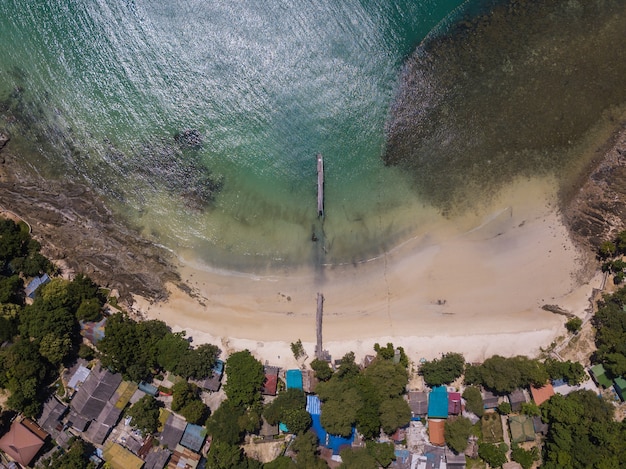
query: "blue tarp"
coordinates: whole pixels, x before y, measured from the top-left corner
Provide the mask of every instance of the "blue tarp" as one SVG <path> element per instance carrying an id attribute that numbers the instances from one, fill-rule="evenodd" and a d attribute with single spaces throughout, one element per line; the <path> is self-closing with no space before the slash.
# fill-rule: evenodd
<path id="1" fill-rule="evenodd" d="M 138 388 L 142 391 L 153 396 L 157 396 L 159 392 L 158 388 L 152 384 L 148 383 L 142 381 L 142 382 L 139 383 Z"/>
<path id="2" fill-rule="evenodd" d="M 440 386 L 433 388 L 429 395 L 428 410 L 428 418 L 447 418 L 448 414 L 448 395 L 447 390 L 445 386 Z"/>
<path id="3" fill-rule="evenodd" d="M 294 369 L 292 370 L 286 370 L 286 388 L 289 389 L 293 388 L 303 390 L 303 383 L 302 372 L 298 369 Z"/>
<path id="4" fill-rule="evenodd" d="M 224 367 L 224 363 L 223 361 L 218 359 L 215 364 L 213 368 L 213 372 L 220 376 L 223 374 Z"/>

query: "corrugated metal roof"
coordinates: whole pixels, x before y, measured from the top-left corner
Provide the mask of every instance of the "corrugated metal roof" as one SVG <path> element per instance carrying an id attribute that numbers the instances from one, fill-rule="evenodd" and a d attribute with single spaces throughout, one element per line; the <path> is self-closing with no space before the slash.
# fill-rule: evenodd
<path id="1" fill-rule="evenodd" d="M 206 430 L 201 426 L 193 424 L 187 424 L 183 435 L 180 441 L 181 445 L 196 452 L 199 452 L 204 442 L 206 435 Z"/>

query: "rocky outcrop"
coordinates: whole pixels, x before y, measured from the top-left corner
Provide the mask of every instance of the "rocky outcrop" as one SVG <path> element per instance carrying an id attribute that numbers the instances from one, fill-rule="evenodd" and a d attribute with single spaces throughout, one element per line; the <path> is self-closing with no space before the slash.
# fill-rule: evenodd
<path id="1" fill-rule="evenodd" d="M 0 169 L 0 207 L 13 211 L 31 225 L 34 237 L 42 244 L 42 253 L 52 260 L 60 260 L 73 271 L 85 273 L 100 285 L 118 289 L 123 300 L 131 300 L 131 292 L 156 301 L 167 298 L 166 282 L 180 283 L 173 257 L 169 252 L 142 238 L 137 232 L 115 219 L 101 198 L 87 186 L 70 181 L 56 181 L 42 178 L 39 174 L 17 164 L 16 157 L 5 151 L 2 156 L 8 161 Z"/>
<path id="2" fill-rule="evenodd" d="M 2 150 L 8 142 L 10 139 L 10 138 L 6 133 L 0 132 L 0 150 Z"/>
<path id="3" fill-rule="evenodd" d="M 624 125 L 607 144 L 604 148 L 598 149 L 596 160 L 581 182 L 579 189 L 564 199 L 562 209 L 565 220 L 575 241 L 595 251 L 601 242 L 612 238 L 618 232 L 626 229 L 626 125 Z"/>

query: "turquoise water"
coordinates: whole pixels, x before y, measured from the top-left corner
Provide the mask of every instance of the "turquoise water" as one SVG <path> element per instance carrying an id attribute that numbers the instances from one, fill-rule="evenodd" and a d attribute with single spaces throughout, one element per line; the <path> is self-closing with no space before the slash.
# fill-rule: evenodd
<path id="1" fill-rule="evenodd" d="M 52 148 L 29 156 L 42 171 L 66 173 L 84 179 L 112 199 L 118 212 L 158 242 L 216 263 L 301 262 L 311 255 L 311 234 L 316 221 L 316 152 L 324 154 L 326 171 L 326 250 L 329 261 L 354 259 L 380 248 L 380 243 L 410 229 L 416 220 L 380 221 L 380 213 L 405 204 L 408 190 L 401 171 L 383 168 L 384 125 L 401 65 L 422 38 L 463 1 L 231 1 L 54 1 L 4 0 L 0 5 L 0 14 L 5 20 L 0 32 L 2 50 L 0 70 L 5 97 L 19 87 L 19 100 L 30 124 L 28 132 L 43 134 Z M 186 129 L 197 129 L 204 142 L 198 147 L 178 147 L 172 136 Z M 207 183 L 222 190 L 206 193 Z"/>
<path id="2" fill-rule="evenodd" d="M 102 0 L 3 0 L 0 4 L 0 93 L 2 124 L 13 135 L 13 149 L 20 148 L 25 162 L 51 177 L 83 179 L 108 199 L 115 212 L 150 238 L 185 256 L 219 266 L 244 268 L 315 261 L 329 263 L 358 261 L 391 247 L 430 222 L 442 193 L 449 194 L 468 174 L 480 189 L 480 180 L 504 180 L 512 175 L 485 171 L 481 164 L 492 160 L 493 145 L 475 145 L 474 137 L 487 127 L 478 114 L 498 123 L 503 97 L 491 103 L 490 71 L 505 69 L 497 51 L 504 44 L 516 47 L 505 34 L 479 44 L 477 51 L 462 55 L 462 41 L 431 62 L 416 104 L 398 93 L 404 64 L 423 38 L 445 32 L 464 11 L 478 12 L 482 1 L 295 1 L 130 0 L 113 2 Z M 428 120 L 427 125 L 392 134 L 397 154 L 390 154 L 385 131 L 393 101 L 398 96 Z M 316 216 L 316 153 L 324 154 L 326 173 L 326 214 L 323 231 Z M 544 142 L 531 159 L 521 149 L 511 166 L 524 175 L 531 164 L 537 167 L 551 142 Z M 583 131 L 591 127 L 610 103 L 621 104 L 621 95 L 608 94 Z M 175 134 L 194 129 L 202 143 L 196 146 L 175 141 Z M 454 178 L 440 176 L 455 169 L 459 154 L 470 155 L 468 168 L 460 164 Z M 481 64 L 483 75 L 472 70 L 476 52 L 495 59 Z M 546 28 L 546 38 L 569 24 L 557 16 L 552 29 Z M 513 80 L 500 94 L 508 97 L 520 84 Z M 623 2 L 593 2 L 612 8 L 623 10 Z M 430 106 L 429 89 L 445 96 Z M 439 154 L 449 140 L 455 143 L 452 154 Z M 521 103 L 544 99 L 536 94 L 520 97 Z M 457 110 L 453 126 L 441 116 Z M 514 133 L 517 124 L 513 119 L 501 125 Z M 569 11 L 575 11 L 579 2 L 568 2 Z M 322 241 L 310 242 L 314 231 Z M 539 77 L 548 69 L 532 72 Z M 461 145 L 471 140 L 469 151 Z"/>

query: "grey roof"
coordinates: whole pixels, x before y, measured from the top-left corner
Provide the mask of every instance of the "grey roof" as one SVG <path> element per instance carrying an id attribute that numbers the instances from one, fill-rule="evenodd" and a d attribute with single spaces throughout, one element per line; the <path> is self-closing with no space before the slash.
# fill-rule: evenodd
<path id="1" fill-rule="evenodd" d="M 171 454 L 170 450 L 164 449 L 159 448 L 154 451 L 149 452 L 145 458 L 145 462 L 144 469 L 162 469 L 166 466 Z"/>
<path id="2" fill-rule="evenodd" d="M 508 395 L 509 402 L 510 402 L 512 410 L 515 412 L 519 411 L 521 408 L 521 404 L 527 402 L 524 392 L 520 389 L 516 389 Z"/>
<path id="3" fill-rule="evenodd" d="M 482 394 L 484 406 L 485 409 L 496 408 L 498 405 L 499 397 L 491 392 L 492 391 L 484 390 Z"/>
<path id="4" fill-rule="evenodd" d="M 53 396 L 51 396 L 44 404 L 42 413 L 37 422 L 47 432 L 52 434 L 57 432 L 56 427 L 60 422 L 68 407 Z"/>
<path id="5" fill-rule="evenodd" d="M 90 369 L 82 365 L 80 365 L 70 379 L 67 386 L 73 389 L 77 389 L 80 384 L 84 383 L 90 374 Z"/>
<path id="6" fill-rule="evenodd" d="M 544 435 L 547 434 L 549 428 L 548 424 L 543 422 L 542 418 L 539 416 L 534 416 L 533 419 L 533 426 L 536 433 L 540 433 Z"/>
<path id="7" fill-rule="evenodd" d="M 87 430 L 84 434 L 88 440 L 95 444 L 101 445 L 105 440 L 111 431 L 112 427 L 97 421 L 93 421 L 89 426 Z"/>
<path id="8" fill-rule="evenodd" d="M 162 446 L 166 446 L 171 449 L 175 449 L 182 437 L 187 424 L 185 420 L 171 413 L 165 424 L 163 431 L 162 431 L 159 439 Z"/>
<path id="9" fill-rule="evenodd" d="M 213 372 L 211 376 L 206 378 L 202 380 L 191 380 L 200 387 L 208 391 L 214 392 L 218 391 L 221 385 L 221 381 L 222 375 L 217 373 Z"/>
<path id="10" fill-rule="evenodd" d="M 445 452 L 447 468 L 450 469 L 464 469 L 466 466 L 466 459 L 464 453 L 456 454 L 450 449 L 446 448 Z"/>
<path id="11" fill-rule="evenodd" d="M 81 432 L 85 431 L 91 420 L 81 415 L 74 411 L 71 411 L 68 419 L 74 429 Z"/>
<path id="12" fill-rule="evenodd" d="M 408 393 L 409 405 L 414 416 L 419 416 L 428 414 L 428 394 L 425 392 L 411 391 Z"/>
<path id="13" fill-rule="evenodd" d="M 129 435 L 123 443 L 123 447 L 124 446 L 136 455 L 138 455 L 143 445 L 143 442 Z"/>
<path id="14" fill-rule="evenodd" d="M 96 419 L 99 422 L 105 425 L 112 427 L 116 425 L 122 413 L 122 409 L 117 408 L 114 403 L 109 400 L 106 402 L 104 407 Z"/>
<path id="15" fill-rule="evenodd" d="M 76 413 L 89 420 L 96 419 L 104 407 L 106 403 L 113 395 L 122 380 L 122 375 L 110 373 L 108 370 L 102 370 L 96 366 L 91 372 L 72 400 L 70 406 Z"/>

